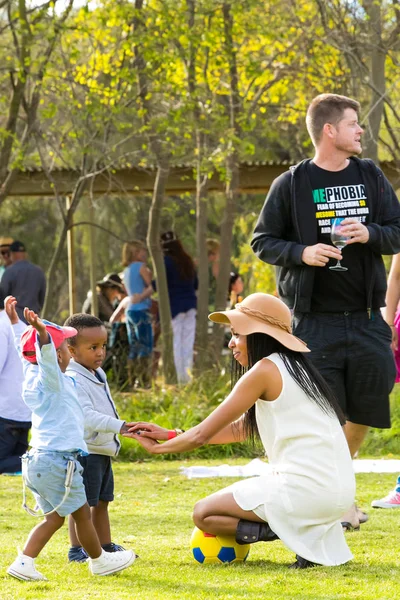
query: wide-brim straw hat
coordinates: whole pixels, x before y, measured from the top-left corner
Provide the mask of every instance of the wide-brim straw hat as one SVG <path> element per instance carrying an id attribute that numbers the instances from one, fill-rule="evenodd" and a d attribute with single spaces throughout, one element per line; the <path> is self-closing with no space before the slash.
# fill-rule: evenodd
<path id="1" fill-rule="evenodd" d="M 218 312 L 214 312 L 209 315 L 209 319 L 214 322 L 224 324 L 230 324 L 235 332 L 244 335 L 248 335 L 254 333 L 264 333 L 272 337 L 289 349 L 299 352 L 310 352 L 305 343 L 292 334 L 291 319 L 291 313 L 287 306 L 279 299 L 274 296 L 263 293 L 255 293 L 248 296 L 240 303 L 236 304 L 235 309 Z"/>
<path id="2" fill-rule="evenodd" d="M 124 286 L 122 281 L 120 277 L 117 273 L 109 273 L 104 276 L 102 280 L 96 282 L 96 285 L 100 287 L 114 287 L 119 289 L 122 291 L 124 290 Z"/>

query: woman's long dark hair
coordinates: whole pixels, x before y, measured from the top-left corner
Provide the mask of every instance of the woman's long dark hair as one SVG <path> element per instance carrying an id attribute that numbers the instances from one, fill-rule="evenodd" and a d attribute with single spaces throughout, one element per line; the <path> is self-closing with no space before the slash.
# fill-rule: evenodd
<path id="1" fill-rule="evenodd" d="M 173 259 L 177 266 L 181 277 L 185 280 L 192 280 L 195 276 L 195 267 L 193 259 L 190 256 L 184 249 L 180 241 L 176 239 L 167 242 L 163 244 L 163 251 L 166 256 L 169 256 Z"/>
<path id="2" fill-rule="evenodd" d="M 305 354 L 290 350 L 269 335 L 262 333 L 247 334 L 248 367 L 243 367 L 232 357 L 232 377 L 231 382 L 233 387 L 240 377 L 259 361 L 273 353 L 278 353 L 291 376 L 309 398 L 317 404 L 319 408 L 327 414 L 336 415 L 341 425 L 345 423 L 345 417 L 335 396 L 326 382 Z M 254 444 L 260 439 L 255 416 L 255 404 L 245 413 L 244 422 L 244 428 L 247 439 Z"/>

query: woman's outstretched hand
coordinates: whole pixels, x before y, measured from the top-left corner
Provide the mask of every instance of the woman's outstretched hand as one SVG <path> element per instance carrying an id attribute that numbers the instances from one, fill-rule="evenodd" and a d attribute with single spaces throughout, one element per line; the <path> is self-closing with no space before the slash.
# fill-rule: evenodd
<path id="1" fill-rule="evenodd" d="M 128 428 L 128 434 L 138 434 L 142 438 L 148 438 L 153 440 L 157 440 L 164 441 L 169 439 L 168 435 L 170 430 L 152 423 L 142 422 L 133 422 L 129 423 L 125 423 L 126 428 Z M 134 437 L 125 433 L 123 433 L 127 437 Z M 138 439 L 135 435 L 134 439 Z"/>
<path id="2" fill-rule="evenodd" d="M 155 454 L 160 453 L 156 450 L 161 447 L 158 441 L 145 436 L 139 431 L 135 433 L 129 431 L 122 434 L 124 438 L 125 437 L 133 439 L 137 441 L 144 449 L 150 453 Z"/>

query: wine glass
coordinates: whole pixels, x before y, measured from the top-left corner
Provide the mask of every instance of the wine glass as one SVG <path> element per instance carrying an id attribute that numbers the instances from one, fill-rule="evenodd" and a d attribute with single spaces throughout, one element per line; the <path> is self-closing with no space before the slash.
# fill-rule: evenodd
<path id="1" fill-rule="evenodd" d="M 337 218 L 333 220 L 331 227 L 331 240 L 334 245 L 340 250 L 341 250 L 346 246 L 346 242 L 350 237 L 343 235 L 342 230 L 342 226 L 343 218 Z M 347 271 L 348 269 L 342 266 L 340 260 L 338 260 L 336 265 L 330 266 L 329 269 L 337 271 Z"/>

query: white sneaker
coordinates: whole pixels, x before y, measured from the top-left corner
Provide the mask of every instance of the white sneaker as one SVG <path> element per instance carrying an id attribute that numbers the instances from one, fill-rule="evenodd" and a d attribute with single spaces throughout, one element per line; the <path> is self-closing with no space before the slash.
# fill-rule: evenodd
<path id="1" fill-rule="evenodd" d="M 38 571 L 37 570 L 34 563 L 34 559 L 21 553 L 10 566 L 7 570 L 8 574 L 18 579 L 26 581 L 37 581 L 42 580 L 47 581 L 47 578 Z"/>
<path id="2" fill-rule="evenodd" d="M 89 568 L 92 574 L 95 575 L 104 576 L 112 574 L 125 569 L 133 563 L 137 557 L 134 552 L 130 550 L 126 550 L 113 553 L 106 552 L 103 550 L 101 555 L 96 559 L 89 558 Z"/>

